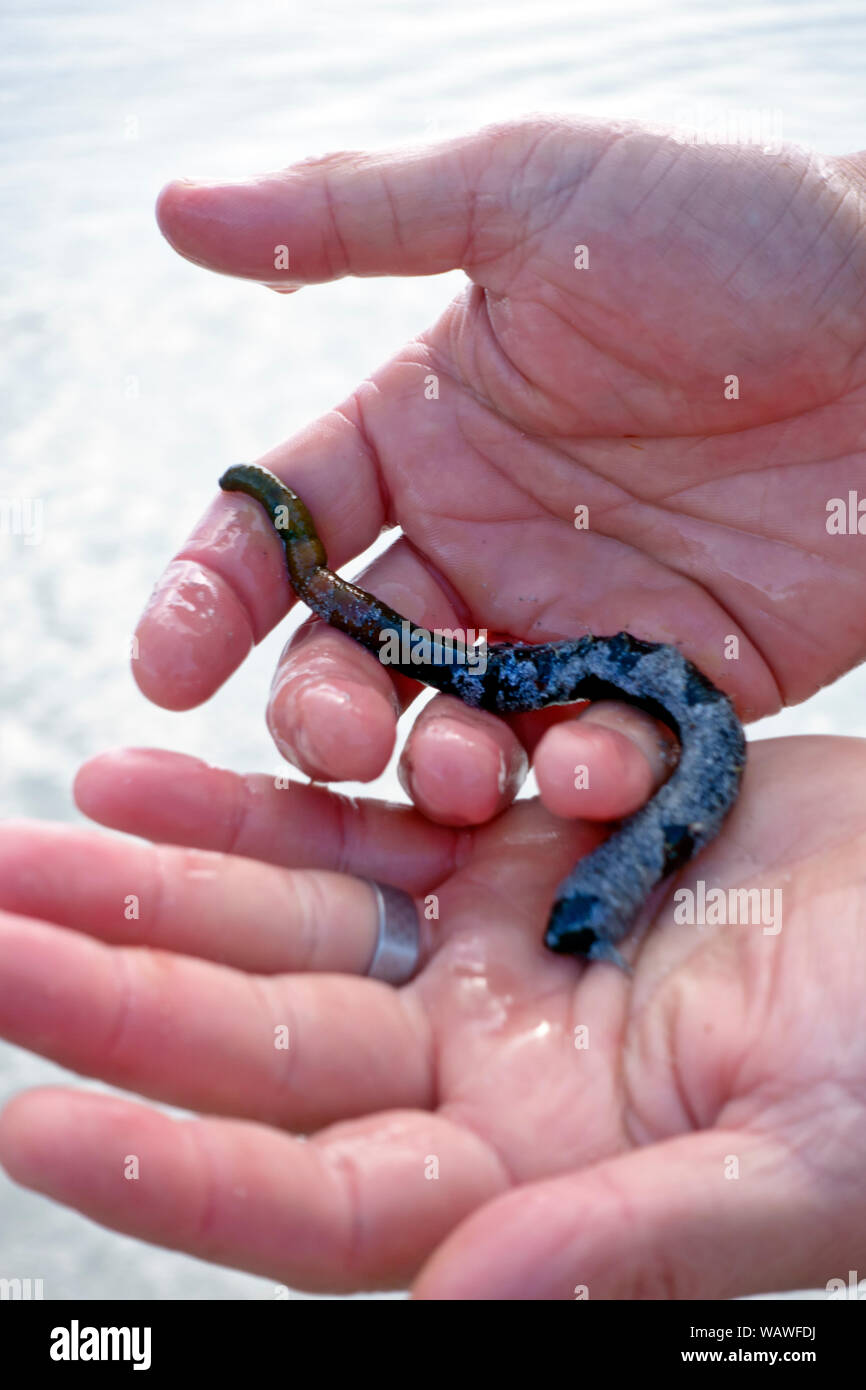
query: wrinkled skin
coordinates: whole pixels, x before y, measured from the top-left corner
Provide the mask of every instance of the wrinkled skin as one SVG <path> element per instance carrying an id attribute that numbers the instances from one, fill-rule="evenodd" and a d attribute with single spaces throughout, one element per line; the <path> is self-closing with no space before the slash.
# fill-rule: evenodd
<path id="1" fill-rule="evenodd" d="M 182 1124 L 128 1101 L 57 1089 L 29 1092 L 8 1105 L 0 1123 L 0 1157 L 12 1176 L 124 1231 L 307 1288 L 355 1289 L 414 1283 L 417 1297 L 569 1298 L 580 1284 L 594 1297 L 715 1297 L 817 1283 L 862 1267 L 866 1224 L 866 1054 L 862 981 L 866 970 L 866 744 L 853 740 L 806 738 L 755 743 L 740 802 L 719 839 L 692 866 L 712 886 L 782 889 L 781 931 L 766 935 L 759 925 L 698 928 L 673 922 L 668 901 L 634 956 L 635 976 L 552 956 L 540 946 L 544 896 L 595 831 L 551 817 L 537 802 L 522 802 L 484 829 L 456 834 L 412 812 L 363 803 L 334 820 L 332 792 L 299 786 L 288 801 L 263 778 L 251 786 L 179 755 L 105 754 L 79 776 L 79 801 L 107 821 L 176 839 L 185 814 L 198 841 L 279 862 L 302 858 L 306 836 L 321 865 L 375 875 L 384 859 L 402 864 L 402 884 L 420 895 L 437 881 L 439 906 L 418 980 L 399 991 L 371 980 L 315 971 L 361 970 L 373 928 L 365 888 L 349 877 L 262 867 L 236 857 L 151 847 L 57 827 L 7 826 L 0 834 L 0 906 L 4 969 L 0 1027 L 14 1041 L 134 1091 L 206 1113 Z M 140 920 L 125 921 L 117 905 L 129 891 L 140 894 Z M 124 1155 L 140 1155 L 141 1181 L 123 1179 Z M 274 1052 L 273 1028 L 288 1025 L 291 1051 Z M 286 1130 L 314 1131 L 303 1144 Z"/>
<path id="2" fill-rule="evenodd" d="M 592 822 L 627 814 L 665 776 L 665 756 L 649 723 L 615 708 L 502 723 L 435 699 L 418 719 L 402 768 L 418 810 L 342 809 L 319 787 L 281 793 L 172 755 L 106 754 L 81 772 L 78 802 L 96 820 L 157 840 L 229 853 L 224 862 L 161 849 L 162 894 L 148 849 L 46 828 L 9 827 L 0 834 L 4 1035 L 76 1068 L 211 1117 L 181 1124 L 131 1103 L 59 1090 L 16 1098 L 0 1119 L 0 1156 L 13 1176 L 124 1230 L 310 1289 L 413 1285 L 418 1297 L 593 1297 L 711 1297 L 823 1282 L 864 1264 L 863 852 L 865 752 L 858 742 L 808 738 L 753 746 L 740 804 L 719 840 L 687 871 L 715 885 L 781 887 L 785 922 L 777 937 L 751 926 L 702 931 L 670 921 L 670 898 L 634 956 L 635 978 L 550 957 L 539 943 L 552 886 L 599 835 Z M 182 254 L 217 271 L 273 281 L 273 246 L 291 240 L 293 280 L 310 284 L 345 274 L 425 274 L 463 265 L 472 282 L 439 320 L 335 410 L 262 460 L 301 493 L 339 566 L 395 521 L 406 535 L 362 577 L 364 586 L 426 627 L 470 624 L 535 641 L 624 628 L 651 641 L 673 641 L 752 718 L 804 697 L 864 657 L 863 538 L 827 535 L 824 509 L 863 478 L 865 250 L 861 161 L 683 145 L 643 131 L 544 118 L 487 131 L 426 152 L 332 156 L 245 184 L 214 188 L 171 184 L 159 203 L 162 228 Z M 143 617 L 136 677 L 150 699 L 179 710 L 207 698 L 289 605 L 278 546 L 251 504 L 217 501 Z M 284 754 L 316 778 L 375 778 L 392 750 L 397 710 L 416 693 L 339 635 L 309 624 L 283 654 L 268 722 Z M 358 978 L 371 949 L 371 905 L 351 874 L 377 876 L 440 899 L 419 978 L 401 992 Z M 509 808 L 532 753 L 543 802 Z M 315 872 L 276 881 L 238 855 Z M 140 1153 L 148 1184 L 121 1181 L 122 1155 Z M 273 1027 L 289 1023 L 291 1061 L 273 1048 Z M 140 891 L 142 918 L 127 922 L 117 906 Z M 589 764 L 591 790 L 574 794 L 574 763 Z M 590 270 L 572 269 L 574 245 L 589 246 Z M 574 531 L 574 506 L 589 505 L 590 531 Z M 425 400 L 424 376 L 439 375 L 440 400 Z M 740 636 L 739 659 L 724 659 L 727 635 Z M 740 377 L 739 400 L 723 396 L 728 374 Z M 286 1130 L 315 1132 L 302 1146 Z"/>
<path id="3" fill-rule="evenodd" d="M 866 242 L 859 161 L 825 160 L 801 151 L 688 145 L 640 129 L 544 117 L 494 128 L 423 151 L 333 155 L 235 185 L 170 184 L 159 201 L 160 226 L 180 253 L 215 270 L 290 286 L 355 275 L 427 274 L 462 265 L 472 281 L 435 323 L 359 386 L 347 401 L 262 459 L 307 501 L 335 566 L 362 550 L 385 524 L 400 523 L 406 535 L 365 575 L 363 586 L 426 627 L 467 624 L 534 641 L 625 630 L 652 641 L 671 641 L 734 698 L 745 721 L 804 698 L 866 656 L 862 603 L 866 550 L 860 536 L 830 536 L 825 527 L 827 501 L 862 483 L 866 400 Z M 290 596 L 279 552 L 251 504 L 219 500 L 182 551 L 168 578 L 180 588 L 156 595 L 141 626 L 136 676 L 148 697 L 177 709 L 207 698 L 286 608 Z M 290 645 L 276 677 L 268 718 L 281 751 L 311 776 L 362 780 L 379 775 L 392 749 L 396 716 L 393 685 L 377 664 L 320 628 Z M 438 701 L 426 712 L 404 759 L 404 777 L 419 808 L 445 823 L 479 823 L 511 800 L 546 720 L 522 721 L 511 730 Z M 569 799 L 556 768 L 571 767 L 575 726 L 569 720 L 536 755 L 541 791 Z M 290 243 L 290 271 L 274 272 L 274 246 Z M 574 530 L 575 506 L 589 506 L 589 531 Z M 573 269 L 575 245 L 589 247 L 589 270 Z M 739 377 L 739 400 L 725 399 L 725 379 Z M 439 400 L 425 399 L 425 379 L 439 378 Z M 739 636 L 739 658 L 725 658 L 725 638 Z"/>

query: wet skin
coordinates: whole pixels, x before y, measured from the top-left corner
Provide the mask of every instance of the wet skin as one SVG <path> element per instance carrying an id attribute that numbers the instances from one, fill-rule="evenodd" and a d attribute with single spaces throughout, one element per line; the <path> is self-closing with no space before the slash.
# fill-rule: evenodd
<path id="1" fill-rule="evenodd" d="M 291 586 L 317 615 L 384 659 L 389 638 L 408 659 L 393 662 L 393 670 L 459 698 L 467 705 L 504 716 L 583 700 L 616 697 L 664 721 L 680 740 L 681 752 L 676 770 L 648 804 L 626 820 L 605 843 L 580 861 L 557 889 L 544 941 L 551 950 L 623 963 L 614 945 L 627 933 L 654 887 L 715 837 L 737 797 L 746 756 L 744 734 L 730 701 L 672 646 L 641 641 L 624 632 L 611 637 L 584 636 L 574 640 L 532 645 L 502 643 L 487 647 L 482 669 L 450 637 L 432 637 L 376 598 L 327 569 L 327 557 L 309 511 L 298 496 L 267 469 L 238 464 L 222 474 L 220 488 L 246 494 L 265 508 L 283 543 Z M 411 647 L 424 650 L 426 661 L 411 660 Z"/>

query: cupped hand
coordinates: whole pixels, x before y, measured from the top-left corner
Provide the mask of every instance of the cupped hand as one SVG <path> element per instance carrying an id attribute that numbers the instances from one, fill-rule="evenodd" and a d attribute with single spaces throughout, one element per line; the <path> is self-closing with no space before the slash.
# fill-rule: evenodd
<path id="1" fill-rule="evenodd" d="M 428 275 L 462 266 L 470 281 L 437 321 L 362 383 L 349 399 L 261 460 L 301 493 L 320 528 L 334 568 L 364 550 L 383 527 L 402 526 L 403 536 L 366 573 L 363 585 L 425 627 L 474 627 L 534 642 L 624 629 L 648 640 L 676 643 L 751 719 L 803 698 L 866 656 L 862 606 L 866 550 L 861 536 L 829 533 L 827 503 L 862 486 L 866 403 L 866 239 L 859 165 L 798 150 L 701 145 L 630 125 L 537 116 L 427 148 L 329 155 L 242 183 L 171 183 L 160 196 L 159 225 L 176 250 L 198 265 L 286 290 L 347 276 Z M 291 603 L 280 546 L 253 502 L 217 499 L 164 577 L 140 625 L 136 676 L 152 701 L 181 710 L 208 698 Z M 288 644 L 271 690 L 268 724 L 283 754 L 315 779 L 372 780 L 390 757 L 398 713 L 419 691 L 318 622 Z M 403 782 L 427 816 L 451 824 L 481 823 L 512 800 L 541 735 L 559 742 L 538 752 L 541 793 L 550 806 L 547 768 L 584 758 L 561 712 L 503 723 L 440 698 L 425 709 L 403 758 Z"/>
<path id="2" fill-rule="evenodd" d="M 198 849 L 120 841 L 77 829 L 9 824 L 0 830 L 0 1030 L 10 1040 L 136 1093 L 202 1113 L 178 1120 L 134 1101 L 61 1089 L 38 1090 L 12 1100 L 0 1119 L 0 1157 L 13 1178 L 124 1232 L 299 1287 L 332 1291 L 406 1286 L 422 1298 L 713 1298 L 824 1282 L 862 1264 L 866 1205 L 866 1043 L 862 982 L 866 973 L 866 745 L 853 739 L 801 738 L 752 744 L 742 795 L 720 838 L 677 878 L 643 939 L 629 942 L 635 975 L 550 955 L 540 941 L 554 883 L 599 837 L 596 827 L 555 818 L 537 801 L 521 801 L 480 830 L 436 826 L 412 808 L 343 800 L 324 788 L 237 777 L 173 753 L 102 754 L 81 772 L 76 795 L 87 813 L 119 828 Z M 424 954 L 418 977 L 400 990 L 363 977 L 376 930 L 372 895 L 360 877 L 386 878 L 413 893 L 424 918 Z M 684 923 L 683 887 L 700 896 L 699 881 L 734 902 L 737 889 L 762 890 L 761 918 L 746 925 Z"/>

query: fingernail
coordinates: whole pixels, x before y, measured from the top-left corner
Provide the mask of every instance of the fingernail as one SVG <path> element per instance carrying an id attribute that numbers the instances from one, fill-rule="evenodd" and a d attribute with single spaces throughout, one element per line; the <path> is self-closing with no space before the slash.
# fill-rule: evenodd
<path id="1" fill-rule="evenodd" d="M 257 179 L 253 177 L 233 177 L 217 178 L 212 176 L 202 177 L 181 176 L 172 180 L 172 183 L 179 183 L 197 187 L 223 187 L 249 185 L 256 183 Z"/>
<path id="2" fill-rule="evenodd" d="M 415 791 L 412 762 L 409 753 L 405 750 L 403 755 L 398 762 L 397 771 L 398 782 L 411 801 L 415 802 Z"/>
<path id="3" fill-rule="evenodd" d="M 347 691 L 323 683 L 319 686 L 302 689 L 293 695 L 289 694 L 269 711 L 268 721 L 271 732 L 281 752 L 296 766 L 328 772 L 333 752 L 330 736 L 330 720 L 323 724 L 323 705 L 330 704 L 332 717 L 344 716 L 353 704 Z M 345 738 L 347 730 L 345 722 L 342 731 Z"/>

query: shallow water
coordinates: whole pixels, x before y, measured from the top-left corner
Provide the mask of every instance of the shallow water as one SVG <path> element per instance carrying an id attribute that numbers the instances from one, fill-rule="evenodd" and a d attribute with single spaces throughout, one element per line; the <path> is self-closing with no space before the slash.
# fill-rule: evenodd
<path id="1" fill-rule="evenodd" d="M 866 146 L 863 70 L 866 19 L 859 3 L 729 4 L 627 0 L 431 5 L 412 0 L 373 4 L 159 3 L 142 6 L 127 0 L 55 4 L 20 0 L 7 6 L 0 52 L 2 107 L 0 178 L 4 444 L 0 461 L 0 493 L 44 498 L 44 543 L 0 535 L 4 620 L 0 628 L 0 814 L 76 820 L 68 789 L 77 764 L 108 744 L 150 744 L 183 750 L 240 769 L 281 770 L 264 728 L 263 700 L 284 633 L 274 634 L 204 709 L 174 716 L 144 703 L 127 672 L 127 637 L 159 570 L 197 517 L 227 463 L 259 454 L 344 396 L 363 374 L 434 317 L 463 277 L 338 283 L 288 299 L 197 271 L 168 250 L 156 231 L 151 208 L 159 187 L 172 176 L 241 176 L 330 149 L 430 139 L 524 111 L 561 110 L 662 122 L 728 123 L 758 109 L 771 132 L 833 154 Z M 43 1278 L 46 1297 L 269 1298 L 271 1284 L 113 1235 L 0 1179 L 0 1275 Z M 807 703 L 753 729 L 757 733 L 866 732 L 866 671 L 860 670 Z M 0 1096 L 65 1076 L 60 1069 L 13 1049 L 0 1050 Z"/>

